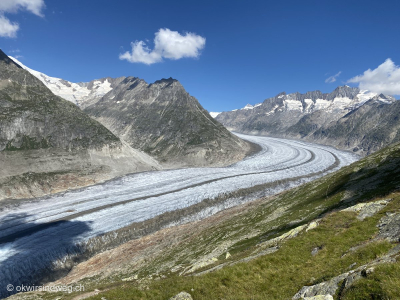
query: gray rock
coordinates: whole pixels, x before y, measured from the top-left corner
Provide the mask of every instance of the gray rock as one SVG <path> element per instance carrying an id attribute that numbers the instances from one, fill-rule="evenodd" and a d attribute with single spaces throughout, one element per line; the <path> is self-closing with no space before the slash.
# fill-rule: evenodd
<path id="1" fill-rule="evenodd" d="M 362 277 L 362 271 L 351 271 L 346 273 L 345 273 L 331 279 L 331 280 L 324 282 L 311 286 L 305 286 L 291 299 L 311 299 L 306 297 L 327 297 L 331 296 L 335 294 L 339 287 L 339 283 L 343 281 L 342 286 L 339 288 L 343 289 L 349 286 L 356 280 Z M 320 298 L 313 298 L 318 299 Z"/>
<path id="2" fill-rule="evenodd" d="M 317 295 L 319 296 L 307 297 L 302 298 L 305 300 L 333 300 L 334 298 L 330 295 Z"/>
<path id="3" fill-rule="evenodd" d="M 320 248 L 318 247 L 316 247 L 312 249 L 311 254 L 313 256 L 314 256 L 319 252 Z"/>
<path id="4" fill-rule="evenodd" d="M 348 267 L 349 270 L 354 268 L 357 264 L 356 262 L 352 264 Z"/>
<path id="5" fill-rule="evenodd" d="M 393 251 L 391 251 L 386 255 L 373 261 L 366 265 L 363 265 L 355 269 L 345 273 L 339 275 L 327 281 L 311 286 L 304 286 L 293 296 L 292 300 L 301 299 L 325 299 L 323 298 L 309 298 L 312 297 L 325 297 L 335 295 L 338 289 L 341 291 L 349 287 L 357 280 L 363 277 L 367 277 L 369 275 L 374 272 L 375 266 L 385 263 L 393 263 L 397 261 L 393 256 L 400 252 L 400 245 L 397 245 Z"/>
<path id="6" fill-rule="evenodd" d="M 384 199 L 386 200 L 381 200 L 372 202 L 364 203 L 360 203 L 356 205 L 347 208 L 342 211 L 350 211 L 358 213 L 357 218 L 357 219 L 362 220 L 366 219 L 365 218 L 373 216 L 387 205 L 391 199 Z"/>
<path id="7" fill-rule="evenodd" d="M 173 297 L 168 300 L 193 300 L 193 299 L 189 293 L 185 292 L 180 292 L 180 293 Z"/>
<path id="8" fill-rule="evenodd" d="M 400 213 L 388 213 L 386 216 L 381 219 L 378 225 L 377 225 L 379 229 L 379 233 L 377 237 L 389 240 L 391 242 L 399 242 L 400 240 Z"/>

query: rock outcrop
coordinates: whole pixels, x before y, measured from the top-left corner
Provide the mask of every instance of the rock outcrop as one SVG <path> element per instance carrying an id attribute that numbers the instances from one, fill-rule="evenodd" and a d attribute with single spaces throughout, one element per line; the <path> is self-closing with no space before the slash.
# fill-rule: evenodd
<path id="1" fill-rule="evenodd" d="M 379 231 L 378 238 L 386 239 L 391 242 L 394 242 L 399 243 L 400 241 L 400 213 L 391 213 L 381 219 L 379 224 L 378 225 Z"/>
<path id="2" fill-rule="evenodd" d="M 175 296 L 169 299 L 172 300 L 193 300 L 193 299 L 189 293 L 185 292 L 181 292 Z"/>

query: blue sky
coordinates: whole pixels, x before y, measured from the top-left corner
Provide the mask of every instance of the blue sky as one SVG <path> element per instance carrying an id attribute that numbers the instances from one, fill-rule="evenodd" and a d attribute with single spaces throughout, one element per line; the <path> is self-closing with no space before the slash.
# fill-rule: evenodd
<path id="1" fill-rule="evenodd" d="M 27 66 L 51 76 L 58 77 L 74 82 L 87 81 L 102 77 L 135 76 L 145 79 L 149 83 L 161 78 L 173 77 L 179 80 L 190 94 L 197 98 L 204 107 L 211 111 L 231 110 L 242 107 L 248 103 L 255 104 L 280 92 L 304 92 L 317 89 L 328 92 L 370 69 L 375 69 L 389 58 L 395 63 L 385 65 L 398 77 L 396 64 L 400 64 L 400 23 L 397 18 L 400 11 L 400 1 L 332 1 L 328 0 L 310 1 L 306 0 L 284 1 L 179 1 L 121 0 L 115 1 L 91 0 L 30 0 L 38 4 L 39 9 L 23 7 L 11 8 L 18 0 L 0 0 L 6 4 L 0 4 L 0 18 L 6 18 L 10 24 L 18 23 L 18 28 L 13 37 L 0 37 L 0 48 L 8 54 L 19 58 Z M 183 35 L 188 32 L 205 39 L 205 44 L 199 46 L 198 53 L 177 59 L 168 59 L 168 53 L 157 57 L 158 62 L 147 64 L 120 59 L 119 55 L 131 50 L 131 42 L 145 41 L 151 52 L 154 47 L 154 34 L 165 28 Z M 324 82 L 331 76 L 338 75 L 335 82 Z M 361 79 L 349 84 L 357 87 Z M 381 76 L 388 69 L 382 67 Z M 44 1 L 45 7 L 40 5 Z"/>

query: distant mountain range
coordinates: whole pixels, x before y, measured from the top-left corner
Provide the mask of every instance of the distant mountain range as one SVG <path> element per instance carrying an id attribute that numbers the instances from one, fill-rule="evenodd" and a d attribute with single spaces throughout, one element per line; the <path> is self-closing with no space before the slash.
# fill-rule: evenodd
<path id="1" fill-rule="evenodd" d="M 243 133 L 275 136 L 299 139 L 335 146 L 342 149 L 350 150 L 362 155 L 371 153 L 389 144 L 400 140 L 399 128 L 400 122 L 397 117 L 400 110 L 400 103 L 391 96 L 369 92 L 345 85 L 337 87 L 332 93 L 322 93 L 318 91 L 312 91 L 304 94 L 298 93 L 287 94 L 284 92 L 253 106 L 248 103 L 244 108 L 232 111 L 219 113 L 215 118 L 230 130 Z"/>

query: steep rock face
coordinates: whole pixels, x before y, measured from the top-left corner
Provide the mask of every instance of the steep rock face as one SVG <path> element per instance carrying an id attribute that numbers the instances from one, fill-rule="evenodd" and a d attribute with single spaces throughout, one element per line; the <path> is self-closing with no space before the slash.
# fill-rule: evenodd
<path id="1" fill-rule="evenodd" d="M 55 95 L 39 80 L 10 59 L 0 49 L 0 163 L 2 167 L 0 171 L 0 199 L 7 197 L 29 197 L 33 195 L 29 193 L 30 188 L 43 178 L 39 176 L 30 176 L 28 181 L 24 174 L 30 173 L 45 174 L 46 180 L 51 182 L 55 175 L 71 173 L 78 174 L 76 180 L 70 184 L 74 187 L 80 187 L 79 175 L 90 176 L 93 183 L 127 173 L 160 168 L 155 160 L 123 143 L 105 127 L 85 114 L 75 105 Z M 35 196 L 48 193 L 38 185 Z M 70 188 L 69 182 L 64 182 L 61 190 Z M 27 193 L 20 193 L 21 185 L 25 186 Z M 51 186 L 47 185 L 46 190 L 51 190 Z M 64 176 L 62 180 L 67 180 Z"/>
<path id="2" fill-rule="evenodd" d="M 250 145 L 233 135 L 211 117 L 195 98 L 189 95 L 178 81 L 172 78 L 159 80 L 151 84 L 147 84 L 144 80 L 132 76 L 124 79 L 121 83 L 95 104 L 87 107 L 84 111 L 100 122 L 116 135 L 129 143 L 132 147 L 140 149 L 155 157 L 166 166 L 192 166 L 223 165 L 231 163 L 243 158 L 246 153 L 250 149 Z"/>
<path id="3" fill-rule="evenodd" d="M 220 113 L 216 119 L 228 128 L 239 132 L 302 139 L 336 146 L 342 149 L 351 150 L 363 155 L 370 153 L 387 145 L 393 141 L 397 141 L 396 137 L 398 125 L 395 120 L 381 122 L 377 119 L 384 118 L 386 112 L 390 111 L 390 107 L 398 105 L 393 97 L 373 93 L 346 86 L 340 86 L 331 93 L 322 93 L 318 91 L 308 92 L 304 94 L 296 93 L 291 94 L 281 93 L 274 97 L 266 99 L 263 103 L 254 106 L 248 105 L 243 109 Z M 385 133 L 378 138 L 372 133 L 377 128 Z"/>

